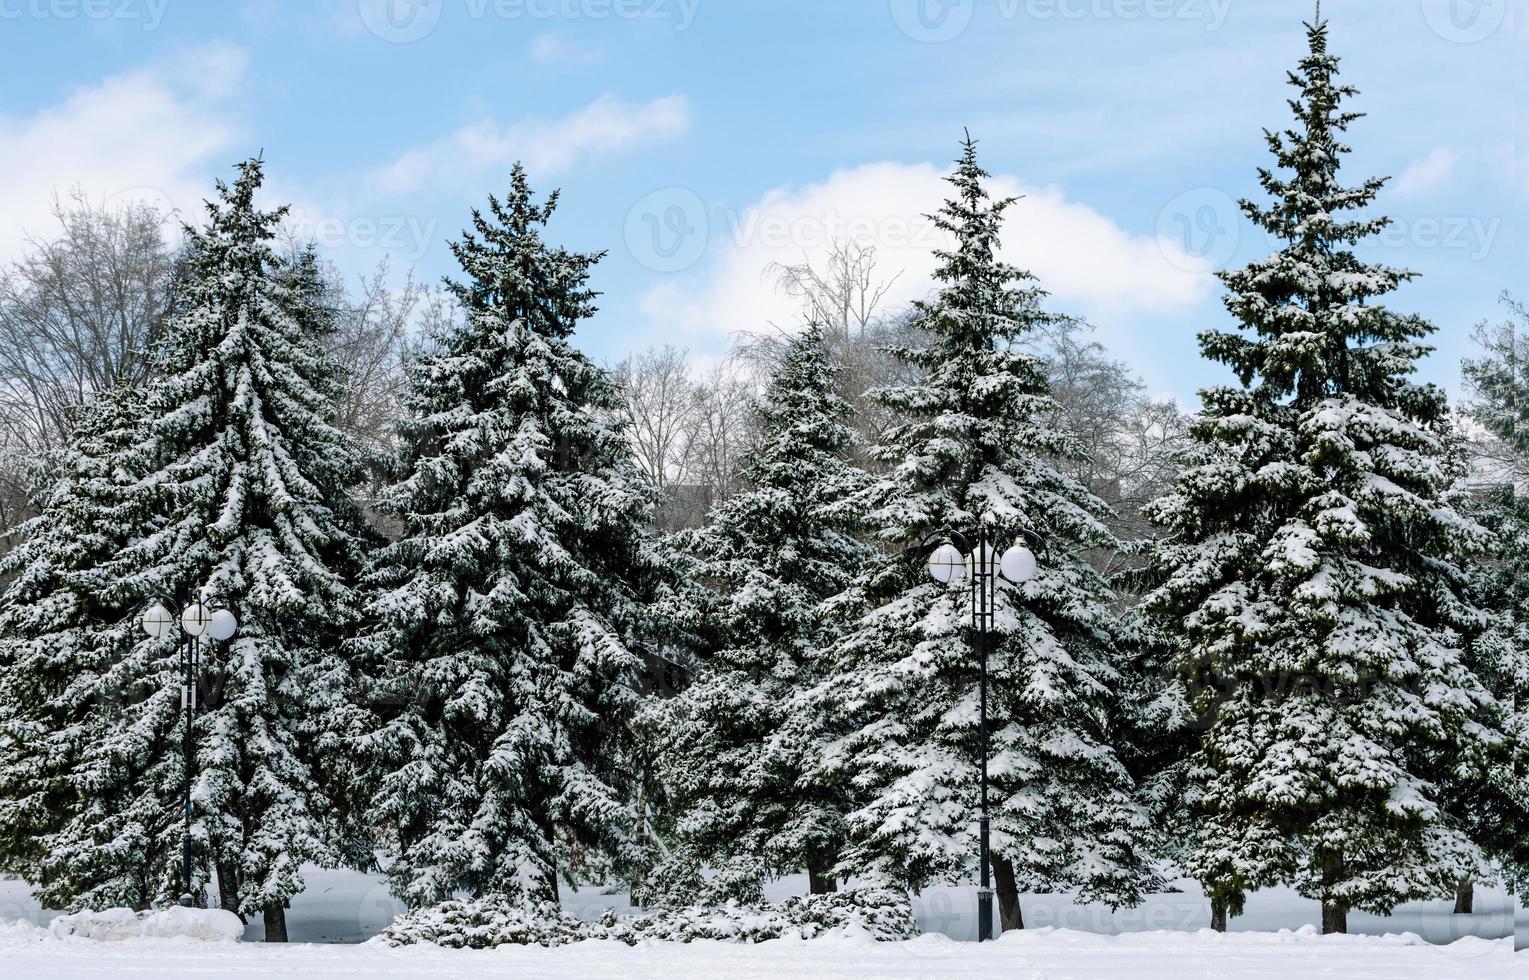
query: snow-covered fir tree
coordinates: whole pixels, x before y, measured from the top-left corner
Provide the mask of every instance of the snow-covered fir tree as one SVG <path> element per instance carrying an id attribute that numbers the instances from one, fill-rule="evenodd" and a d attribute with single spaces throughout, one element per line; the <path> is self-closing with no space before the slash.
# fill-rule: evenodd
<path id="1" fill-rule="evenodd" d="M 1474 668 L 1502 702 L 1514 711 L 1511 732 L 1518 733 L 1506 743 L 1518 751 L 1497 770 L 1489 787 L 1469 784 L 1455 788 L 1460 813 L 1521 895 L 1529 883 L 1529 824 L 1521 816 L 1529 810 L 1529 489 L 1529 328 L 1529 311 L 1508 297 L 1509 318 L 1501 324 L 1480 326 L 1475 335 L 1482 352 L 1464 363 L 1462 374 L 1471 397 L 1464 414 L 1473 431 L 1474 467 L 1461 493 L 1465 510 L 1496 534 L 1496 547 L 1488 559 L 1472 564 L 1478 604 L 1489 613 L 1489 625 L 1472 649 Z M 1463 883 L 1456 911 L 1470 912 L 1471 888 Z"/>
<path id="2" fill-rule="evenodd" d="M 314 307 L 304 260 L 285 261 L 272 248 L 283 209 L 260 211 L 253 200 L 262 182 L 262 163 L 254 159 L 239 166 L 233 184 L 219 183 L 203 229 L 188 228 L 187 264 L 174 315 L 155 356 L 157 379 L 147 395 L 149 472 L 135 488 L 138 506 L 154 518 L 153 532 L 126 547 L 109 567 L 119 586 L 145 606 L 157 596 L 217 595 L 236 609 L 239 634 L 225 645 L 203 640 L 193 777 L 193 893 L 215 872 L 223 906 L 245 915 L 263 915 L 269 939 L 285 939 L 285 905 L 303 887 L 302 863 L 336 860 L 338 792 L 317 762 L 339 748 L 353 720 L 353 690 L 335 650 L 356 617 L 350 587 L 362 560 L 367 532 L 345 489 L 358 475 L 355 456 L 328 419 L 335 374 L 321 347 L 326 312 Z M 112 752 L 143 767 L 126 819 L 178 853 L 180 845 L 179 683 L 174 642 L 143 639 L 119 669 L 137 679 L 142 696 L 126 708 L 108 736 Z M 161 899 L 178 891 L 178 863 L 159 868 Z"/>
<path id="3" fill-rule="evenodd" d="M 655 498 L 633 463 L 616 417 L 618 393 L 611 378 L 570 345 L 571 334 L 594 310 L 588 272 L 599 256 L 552 246 L 541 238 L 557 199 L 536 202 L 522 167 L 515 167 L 508 197 L 473 215 L 474 229 L 451 246 L 466 278 L 449 284 L 464 321 L 437 338 L 437 349 L 411 369 L 404 476 L 385 493 L 385 510 L 404 524 L 403 537 L 380 553 L 367 575 L 369 616 L 376 624 L 356 647 L 384 678 L 382 698 L 400 708 L 363 742 L 376 770 L 371 808 L 395 891 L 413 905 L 438 901 L 457 891 L 556 902 L 559 880 L 621 871 L 633 845 L 633 775 L 630 721 L 640 701 L 636 686 L 654 586 L 667 566 L 645 532 Z"/>
<path id="4" fill-rule="evenodd" d="M 1529 498 L 1522 483 L 1493 483 L 1470 485 L 1459 494 L 1461 511 L 1494 531 L 1496 542 L 1491 553 L 1470 566 L 1474 600 L 1488 614 L 1487 625 L 1468 650 L 1468 663 L 1500 703 L 1506 716 L 1500 727 L 1505 737 L 1498 743 L 1495 727 L 1485 734 L 1492 764 L 1484 769 L 1474 766 L 1464 768 L 1456 778 L 1442 780 L 1446 805 L 1486 855 L 1511 889 L 1521 897 L 1529 887 L 1529 806 L 1529 568 L 1525 567 L 1529 549 Z M 1456 903 L 1459 914 L 1473 913 L 1475 878 L 1461 879 Z"/>
<path id="5" fill-rule="evenodd" d="M 1110 589 L 1080 552 L 1113 547 L 1104 504 L 1058 471 L 1053 461 L 1075 450 L 1055 424 L 1057 412 L 1040 360 L 1022 349 L 1023 341 L 1064 321 L 1042 310 L 1044 294 L 1029 274 L 997 260 L 1001 221 L 1013 200 L 990 200 L 969 138 L 950 182 L 955 191 L 934 220 L 953 242 L 938 254 L 938 293 L 916 306 L 915 323 L 932 343 L 897 353 L 923 374 L 917 383 L 877 390 L 877 400 L 904 417 L 873 455 L 889 465 L 889 472 L 843 505 L 867 516 L 877 538 L 892 550 L 912 549 L 941 528 L 967 529 L 990 519 L 999 528 L 1029 527 L 1046 539 L 1039 577 L 1021 587 L 1000 581 L 990 662 L 990 702 L 993 862 L 1004 928 L 1022 925 L 1017 893 L 1077 888 L 1085 900 L 1133 905 L 1151 878 L 1140 846 L 1149 823 L 1111 741 L 1120 663 Z M 975 875 L 979 784 L 978 663 L 967 592 L 931 582 L 920 556 L 896 553 L 879 557 L 834 605 L 835 614 L 856 616 L 818 693 L 821 711 L 844 727 L 821 744 L 824 773 L 853 784 L 857 795 L 838 872 L 915 887 Z"/>
<path id="6" fill-rule="evenodd" d="M 157 876 L 167 858 L 168 842 L 146 826 L 135 828 L 118 821 L 142 768 L 140 761 L 116 753 L 111 730 L 123 704 L 146 693 L 137 678 L 119 666 L 140 635 L 133 618 L 139 610 L 114 585 L 106 566 L 142 525 L 131 494 L 144 466 L 142 392 L 126 386 L 103 393 L 83 409 L 79 423 L 61 454 L 41 514 L 18 530 L 21 543 L 0 562 L 0 579 L 9 581 L 0 597 L 0 868 L 27 881 L 46 908 L 145 906 L 161 894 Z"/>
<path id="7" fill-rule="evenodd" d="M 1504 708 L 1467 666 L 1466 645 L 1485 625 L 1461 562 L 1490 543 L 1486 532 L 1449 505 L 1450 436 L 1444 396 L 1438 389 L 1409 380 L 1431 326 L 1416 316 L 1393 312 L 1377 302 L 1411 276 L 1406 271 L 1361 262 L 1353 248 L 1385 227 L 1385 219 L 1359 216 L 1384 184 L 1379 178 L 1346 187 L 1339 179 L 1344 132 L 1359 116 L 1342 107 L 1354 90 L 1339 83 L 1325 21 L 1308 25 L 1310 51 L 1293 74 L 1295 126 L 1265 135 L 1277 166 L 1258 174 L 1271 204 L 1243 203 L 1247 217 L 1283 244 L 1267 258 L 1221 275 L 1238 329 L 1201 334 L 1203 355 L 1232 368 L 1241 385 L 1208 389 L 1192 432 L 1203 457 L 1150 512 L 1167 534 L 1154 555 L 1163 582 L 1146 603 L 1180 641 L 1179 667 L 1213 715 L 1196 759 L 1200 827 L 1187 868 L 1219 902 L 1284 881 L 1322 904 L 1325 931 L 1344 931 L 1349 908 L 1386 913 L 1400 901 L 1451 896 L 1458 881 L 1481 872 L 1482 852 L 1445 804 L 1446 782 L 1487 779 L 1503 737 Z"/>
<path id="8" fill-rule="evenodd" d="M 658 758 L 678 821 L 678 859 L 715 870 L 707 895 L 757 901 L 765 880 L 806 868 L 812 893 L 835 890 L 845 808 L 845 786 L 821 779 L 811 751 L 822 740 L 821 720 L 804 697 L 821 679 L 825 652 L 845 629 L 841 618 L 824 610 L 824 603 L 847 589 L 874 552 L 852 535 L 853 523 L 837 506 L 864 487 L 866 475 L 846 461 L 853 441 L 849 404 L 839 396 L 820 330 L 815 324 L 789 342 L 780 368 L 757 409 L 756 437 L 743 471 L 749 487 L 713 511 L 705 527 L 676 535 L 670 543 L 690 560 L 687 574 L 705 585 L 696 602 L 683 604 L 683 623 L 704 642 L 689 685 L 678 697 L 655 703 L 651 723 L 659 734 Z"/>

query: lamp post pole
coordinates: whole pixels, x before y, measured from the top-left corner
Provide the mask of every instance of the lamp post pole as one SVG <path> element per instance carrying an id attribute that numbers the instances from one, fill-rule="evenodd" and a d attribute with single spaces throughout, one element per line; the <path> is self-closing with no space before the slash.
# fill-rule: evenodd
<path id="1" fill-rule="evenodd" d="M 995 587 L 987 524 L 980 524 L 977 533 L 977 548 L 972 587 L 974 596 L 974 616 L 979 648 L 979 711 L 980 785 L 979 853 L 980 879 L 978 895 L 978 942 L 992 940 L 993 896 L 990 877 L 990 828 L 988 792 L 989 776 L 989 740 L 987 712 L 989 641 Z"/>
<path id="2" fill-rule="evenodd" d="M 978 942 L 993 939 L 993 895 L 990 865 L 988 680 L 991 631 L 994 624 L 998 575 L 1018 585 L 1033 579 L 1038 571 L 1034 550 L 1040 548 L 1041 536 L 1027 529 L 1018 529 L 1014 543 L 999 560 L 995 552 L 999 536 L 990 518 L 985 518 L 970 535 L 944 528 L 924 540 L 924 552 L 937 542 L 928 558 L 929 571 L 937 582 L 959 585 L 970 575 L 971 624 L 975 633 L 979 665 L 979 754 L 980 758 Z"/>
<path id="3" fill-rule="evenodd" d="M 184 714 L 182 811 L 183 823 L 181 865 L 182 892 L 178 903 L 189 908 L 195 903 L 191 888 L 191 844 L 192 791 L 194 760 L 194 724 L 197 705 L 197 680 L 199 671 L 201 637 L 205 632 L 221 642 L 230 639 L 237 631 L 237 621 L 221 593 L 192 593 L 177 624 L 170 609 L 181 604 L 164 594 L 155 594 L 156 604 L 145 612 L 141 623 L 146 633 L 154 639 L 163 639 L 175 632 L 177 657 L 181 672 L 181 710 Z"/>
<path id="4" fill-rule="evenodd" d="M 184 777 L 183 788 L 182 883 L 181 905 L 187 907 L 194 905 L 191 890 L 191 800 L 194 760 L 194 722 L 196 707 L 196 667 L 199 637 L 187 635 L 183 626 L 180 642 L 183 652 L 181 660 L 182 670 L 181 701 L 184 714 L 183 739 Z"/>

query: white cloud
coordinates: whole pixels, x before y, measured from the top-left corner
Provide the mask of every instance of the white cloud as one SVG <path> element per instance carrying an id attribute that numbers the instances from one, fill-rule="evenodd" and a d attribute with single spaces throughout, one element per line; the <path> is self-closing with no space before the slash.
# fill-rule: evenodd
<path id="1" fill-rule="evenodd" d="M 0 116 L 0 215 L 0 261 L 16 256 L 27 236 L 52 233 L 51 205 L 55 196 L 65 196 L 77 187 L 95 201 L 149 200 L 195 218 L 199 203 L 209 192 L 208 172 L 238 157 L 230 152 L 240 134 L 224 102 L 237 90 L 247 68 L 247 55 L 242 49 L 223 43 L 189 49 L 155 65 L 116 75 L 76 89 L 60 101 L 26 116 Z"/>
<path id="2" fill-rule="evenodd" d="M 600 51 L 594 47 L 584 46 L 568 40 L 556 32 L 548 31 L 535 36 L 529 46 L 529 53 L 532 60 L 537 63 L 558 66 L 585 65 L 597 62 L 600 58 Z"/>
<path id="3" fill-rule="evenodd" d="M 681 329 L 697 337 L 726 337 L 741 330 L 758 331 L 767 323 L 789 328 L 800 312 L 795 301 L 780 294 L 766 270 L 773 264 L 821 263 L 835 239 L 876 246 L 879 276 L 899 275 L 885 302 L 896 306 L 927 295 L 933 287 L 934 249 L 946 241 L 923 215 L 938 209 L 951 190 L 942 167 L 880 162 L 835 172 L 825 181 L 803 187 L 774 189 L 740 213 L 710 216 L 709 244 L 700 275 L 667 279 L 647 292 L 641 306 L 657 331 Z M 1170 242 L 1127 232 L 1088 206 L 1068 199 L 1059 187 L 1029 187 L 1013 176 L 997 175 L 987 185 L 994 196 L 1025 195 L 1008 210 L 999 257 L 1033 273 L 1052 295 L 1051 309 L 1085 315 L 1177 311 L 1188 307 L 1208 296 L 1215 282 L 1201 264 Z"/>
<path id="4" fill-rule="evenodd" d="M 529 119 L 505 126 L 488 119 L 463 127 L 433 143 L 404 152 L 390 164 L 370 174 L 369 181 L 375 191 L 389 195 L 415 191 L 432 180 L 453 183 L 470 182 L 485 170 L 506 167 L 519 159 L 535 174 L 542 175 L 570 167 L 580 156 L 623 151 L 642 144 L 672 137 L 687 131 L 691 119 L 688 99 L 682 95 L 665 96 L 641 105 L 628 104 L 608 94 L 564 118 L 550 121 Z"/>
<path id="5" fill-rule="evenodd" d="M 1395 182 L 1392 189 L 1401 196 L 1411 196 L 1435 189 L 1451 178 L 1464 158 L 1463 153 L 1448 147 L 1437 147 L 1423 157 L 1413 161 Z"/>

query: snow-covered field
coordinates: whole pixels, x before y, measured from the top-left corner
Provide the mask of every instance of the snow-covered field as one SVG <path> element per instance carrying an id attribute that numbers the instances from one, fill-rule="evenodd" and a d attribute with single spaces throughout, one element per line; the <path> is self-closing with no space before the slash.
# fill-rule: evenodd
<path id="1" fill-rule="evenodd" d="M 1062 896 L 1025 896 L 1028 930 L 981 949 L 969 941 L 975 930 L 975 896 L 968 888 L 931 889 L 914 902 L 925 937 L 910 943 L 882 944 L 846 937 L 807 942 L 777 941 L 751 947 L 714 943 L 644 945 L 634 948 L 612 943 L 584 943 L 552 950 L 520 947 L 480 952 L 424 948 L 392 949 L 363 941 L 403 910 L 376 877 L 309 868 L 309 888 L 297 898 L 289 916 L 290 946 L 212 944 L 182 939 L 134 939 L 115 943 L 56 937 L 43 928 L 52 917 L 31 900 L 23 883 L 0 880 L 0 977 L 36 978 L 234 977 L 366 977 L 370 980 L 447 977 L 648 977 L 676 980 L 705 976 L 830 978 L 997 977 L 1018 980 L 1288 977 L 1331 976 L 1393 980 L 1468 978 L 1475 980 L 1529 976 L 1529 954 L 1513 954 L 1513 904 L 1503 892 L 1480 889 L 1477 916 L 1453 917 L 1447 903 L 1406 906 L 1390 919 L 1353 914 L 1354 936 L 1325 938 L 1315 934 L 1316 907 L 1289 892 L 1273 891 L 1251 896 L 1247 914 L 1232 921 L 1233 934 L 1210 933 L 1204 899 L 1187 881 L 1183 892 L 1158 895 L 1134 911 L 1072 905 Z M 623 907 L 622 896 L 591 889 L 564 895 L 565 908 L 590 918 L 606 907 Z M 804 883 L 788 878 L 771 889 L 773 899 L 804 890 Z M 263 938 L 258 924 L 244 938 Z"/>
<path id="2" fill-rule="evenodd" d="M 595 941 L 558 948 L 506 947 L 490 951 L 465 951 L 423 947 L 392 949 L 379 945 L 315 945 L 213 944 L 181 939 L 139 939 L 116 943 L 52 938 L 30 925 L 0 926 L 0 960 L 5 976 L 35 980 L 156 977 L 224 978 L 279 977 L 288 980 L 355 977 L 380 980 L 502 976 L 548 978 L 630 977 L 663 980 L 722 977 L 738 980 L 787 977 L 863 980 L 930 977 L 1020 980 L 1223 980 L 1241 977 L 1280 978 L 1341 977 L 1347 980 L 1521 980 L 1529 966 L 1529 956 L 1512 954 L 1512 941 L 1464 940 L 1444 948 L 1413 937 L 1321 937 L 1310 933 L 1136 933 L 1113 937 L 1050 929 L 1008 934 L 998 942 L 981 947 L 932 934 L 908 943 L 882 944 L 854 937 L 768 942 L 753 947 L 709 942 L 631 946 Z"/>
<path id="3" fill-rule="evenodd" d="M 378 876 L 308 867 L 304 873 L 308 887 L 295 898 L 288 917 L 289 936 L 296 943 L 357 943 L 370 938 L 405 910 Z M 1138 908 L 1113 911 L 1103 905 L 1076 905 L 1061 895 L 1026 895 L 1022 902 L 1027 925 L 1109 935 L 1153 931 L 1193 932 L 1209 927 L 1209 906 L 1192 880 L 1173 883 L 1180 891 L 1154 895 Z M 1371 936 L 1412 933 L 1438 945 L 1469 937 L 1496 939 L 1512 936 L 1515 903 L 1504 891 L 1482 887 L 1477 890 L 1475 916 L 1454 916 L 1449 901 L 1403 905 L 1390 918 L 1351 912 L 1351 932 Z M 973 940 L 976 935 L 976 895 L 971 887 L 930 888 L 913 900 L 920 929 L 959 940 Z M 1230 921 L 1233 932 L 1275 932 L 1320 924 L 1319 906 L 1281 888 L 1250 895 L 1245 914 Z M 54 914 L 41 908 L 22 882 L 0 878 L 0 922 L 17 920 L 45 926 Z M 597 918 L 606 907 L 626 911 L 626 895 L 593 888 L 563 894 L 563 908 L 585 919 Z M 773 882 L 765 894 L 772 901 L 807 892 L 804 875 Z M 257 921 L 246 930 L 246 940 L 263 940 L 263 929 Z"/>

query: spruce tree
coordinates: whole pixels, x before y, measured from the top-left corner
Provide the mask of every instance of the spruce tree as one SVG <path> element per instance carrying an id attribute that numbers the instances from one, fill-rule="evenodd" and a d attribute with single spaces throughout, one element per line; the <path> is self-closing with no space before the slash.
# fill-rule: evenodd
<path id="1" fill-rule="evenodd" d="M 979 521 L 1032 528 L 1046 539 L 1038 578 L 1022 586 L 999 582 L 990 667 L 992 846 L 1003 926 L 1020 926 L 1019 892 L 1077 888 L 1083 900 L 1133 905 L 1151 878 L 1140 848 L 1149 824 L 1111 742 L 1121 659 L 1109 587 L 1082 556 L 1083 550 L 1116 546 L 1104 522 L 1108 508 L 1055 466 L 1076 448 L 1059 430 L 1042 362 L 1021 345 L 1066 320 L 1041 309 L 1045 294 L 1029 275 L 996 259 L 1002 218 L 1014 201 L 990 199 L 969 137 L 950 183 L 955 192 L 933 220 L 954 242 L 938 254 L 938 292 L 915 309 L 914 324 L 931 343 L 896 353 L 922 376 L 916 383 L 879 389 L 874 398 L 904 418 L 873 452 L 890 470 L 846 505 L 866 515 L 877 539 L 893 553 L 879 557 L 836 604 L 856 617 L 847 636 L 833 649 L 833 669 L 819 689 L 820 710 L 844 727 L 823 745 L 823 770 L 857 788 L 856 808 L 846 817 L 848 842 L 837 871 L 916 888 L 973 874 L 978 842 L 978 661 L 967 590 L 935 584 L 921 562 L 904 553 L 943 528 L 970 529 Z"/>
<path id="2" fill-rule="evenodd" d="M 1463 364 L 1464 381 L 1472 397 L 1464 412 L 1476 431 L 1476 465 L 1460 496 L 1468 513 L 1496 534 L 1496 546 L 1488 559 L 1474 564 L 1473 578 L 1480 607 L 1489 612 L 1489 625 L 1472 649 L 1473 666 L 1493 693 L 1512 711 L 1514 736 L 1505 744 L 1513 750 L 1487 786 L 1464 784 L 1455 787 L 1458 810 L 1484 848 L 1503 868 L 1510 883 L 1520 892 L 1529 884 L 1529 824 L 1521 818 L 1529 809 L 1529 567 L 1525 567 L 1529 549 L 1529 475 L 1529 363 L 1526 359 L 1524 326 L 1529 323 L 1529 312 L 1505 295 L 1510 317 L 1499 325 L 1479 327 L 1475 336 L 1482 353 Z M 1468 881 L 1461 886 L 1456 911 L 1470 912 L 1472 890 Z"/>
<path id="3" fill-rule="evenodd" d="M 1488 767 L 1469 767 L 1442 781 L 1447 807 L 1516 894 L 1523 895 L 1529 884 L 1529 808 L 1529 579 L 1524 560 L 1529 551 L 1529 500 L 1522 483 L 1474 483 L 1459 493 L 1461 511 L 1494 531 L 1495 545 L 1490 553 L 1471 565 L 1472 597 L 1487 616 L 1487 625 L 1468 649 L 1468 664 L 1501 704 L 1504 716 L 1499 737 L 1497 725 L 1472 733 L 1483 739 L 1482 749 L 1494 762 Z M 1475 878 L 1464 878 L 1456 894 L 1456 913 L 1469 915 L 1473 910 Z"/>
<path id="4" fill-rule="evenodd" d="M 142 523 L 134 514 L 131 490 L 143 472 L 143 392 L 126 386 L 103 393 L 85 407 L 61 457 L 40 515 L 18 529 L 19 546 L 0 560 L 0 578 L 9 582 L 0 596 L 0 868 L 27 881 L 45 907 L 146 907 L 159 893 L 156 875 L 168 844 L 148 827 L 110 829 L 143 769 L 135 760 L 116 753 L 109 737 L 126 701 L 142 693 L 137 679 L 119 667 L 139 637 L 132 598 L 123 596 L 105 569 Z"/>
<path id="5" fill-rule="evenodd" d="M 1294 127 L 1265 135 L 1277 167 L 1258 172 L 1271 204 L 1242 203 L 1246 216 L 1282 244 L 1270 257 L 1221 275 L 1237 330 L 1202 333 L 1203 355 L 1232 368 L 1241 385 L 1207 389 L 1192 431 L 1202 458 L 1150 512 L 1167 534 L 1153 556 L 1163 580 L 1146 604 L 1181 641 L 1177 661 L 1212 717 L 1195 760 L 1201 826 L 1187 868 L 1220 901 L 1284 881 L 1322 904 L 1324 931 L 1344 931 L 1349 908 L 1386 913 L 1402 901 L 1452 895 L 1457 882 L 1480 872 L 1481 852 L 1445 803 L 1448 780 L 1485 780 L 1502 741 L 1503 707 L 1468 667 L 1465 646 L 1485 625 L 1461 563 L 1490 542 L 1487 533 L 1448 504 L 1450 438 L 1444 397 L 1437 388 L 1409 381 L 1431 327 L 1419 317 L 1387 310 L 1378 300 L 1412 277 L 1407 271 L 1361 262 L 1353 249 L 1387 224 L 1355 213 L 1372 203 L 1384 182 L 1340 183 L 1344 131 L 1360 116 L 1342 107 L 1355 91 L 1337 81 L 1338 60 L 1329 53 L 1327 23 L 1307 24 L 1310 51 L 1292 75 Z"/>
<path id="6" fill-rule="evenodd" d="M 556 902 L 559 879 L 610 873 L 632 857 L 633 806 L 630 720 L 638 705 L 639 642 L 646 636 L 653 585 L 665 566 L 645 533 L 654 498 L 632 462 L 616 418 L 618 393 L 611 378 L 572 346 L 571 334 L 595 310 L 587 276 L 599 256 L 552 246 L 541 238 L 558 196 L 536 203 L 522 167 L 515 167 L 509 197 L 473 214 L 474 229 L 451 246 L 466 278 L 448 282 L 464 321 L 437 338 L 437 349 L 411 367 L 402 478 L 385 492 L 384 509 L 405 525 L 401 539 L 381 551 L 367 574 L 370 629 L 356 647 L 383 678 L 380 700 L 398 706 L 361 745 L 373 760 L 372 822 L 381 830 L 394 892 L 414 905 L 445 899 L 455 892 L 502 894 L 515 901 Z"/>
<path id="7" fill-rule="evenodd" d="M 687 687 L 677 698 L 656 703 L 651 724 L 660 734 L 658 758 L 677 818 L 680 859 L 710 866 L 716 874 L 705 897 L 758 900 L 764 880 L 806 868 L 812 893 L 834 890 L 845 806 L 844 787 L 820 778 L 812 753 L 824 733 L 805 696 L 822 678 L 824 654 L 844 630 L 840 618 L 825 609 L 826 602 L 846 590 L 873 552 L 852 535 L 853 521 L 839 509 L 845 497 L 862 489 L 866 476 L 846 461 L 853 441 L 850 405 L 835 393 L 836 379 L 817 325 L 788 343 L 781 366 L 757 410 L 757 437 L 743 469 L 748 488 L 713 511 L 704 527 L 676 535 L 670 543 L 689 560 L 688 575 L 706 586 L 700 601 L 683 604 L 682 621 L 706 642 Z"/>
<path id="8" fill-rule="evenodd" d="M 302 887 L 303 862 L 337 862 L 336 800 L 321 763 L 354 723 L 348 672 L 335 650 L 356 616 L 350 588 L 363 556 L 366 533 L 346 488 L 359 477 L 355 455 L 328 421 L 335 374 L 320 345 L 326 311 L 314 307 L 302 261 L 284 261 L 272 248 L 283 208 L 262 212 L 253 201 L 263 179 L 260 160 L 242 163 L 232 185 L 219 182 L 203 229 L 188 228 L 187 273 L 155 362 L 158 378 L 147 395 L 150 472 L 136 488 L 143 513 L 156 515 L 153 532 L 127 546 L 109 566 L 122 587 L 146 605 L 158 594 L 222 596 L 240 619 L 238 634 L 226 645 L 205 642 L 194 736 L 193 893 L 215 869 L 223 905 L 245 915 L 262 914 L 270 941 L 285 939 L 285 905 Z M 180 846 L 179 795 L 183 779 L 178 740 L 178 665 L 171 640 L 138 642 L 125 666 L 144 689 L 111 736 L 117 751 L 145 762 L 145 775 L 136 788 L 136 820 Z M 179 868 L 162 868 L 161 895 L 173 887 Z"/>

